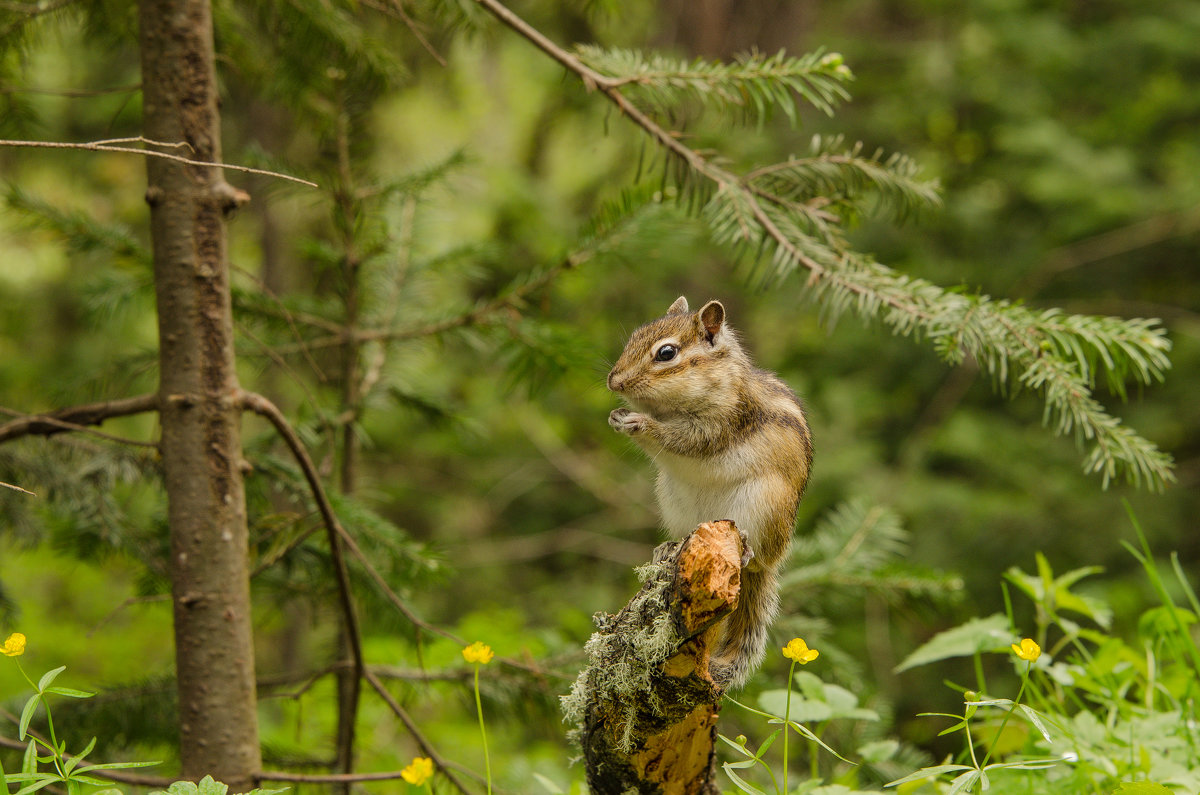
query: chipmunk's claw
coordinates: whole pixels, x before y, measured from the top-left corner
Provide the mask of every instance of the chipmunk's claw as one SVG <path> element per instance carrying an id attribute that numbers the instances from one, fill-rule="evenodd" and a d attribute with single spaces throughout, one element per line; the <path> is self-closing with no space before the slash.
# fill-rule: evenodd
<path id="1" fill-rule="evenodd" d="M 741 541 L 742 551 L 742 555 L 740 561 L 740 567 L 744 569 L 749 567 L 751 571 L 757 571 L 761 568 L 758 563 L 754 561 L 755 554 L 747 534 L 732 520 L 726 520 L 732 523 L 737 531 Z"/>

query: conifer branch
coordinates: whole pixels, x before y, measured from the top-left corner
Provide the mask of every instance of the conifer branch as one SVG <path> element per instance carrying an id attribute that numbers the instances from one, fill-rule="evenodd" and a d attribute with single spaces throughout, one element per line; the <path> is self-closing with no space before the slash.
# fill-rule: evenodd
<path id="1" fill-rule="evenodd" d="M 771 57 L 756 53 L 740 56 L 732 63 L 710 62 L 699 59 L 687 62 L 655 53 L 648 54 L 626 49 L 607 50 L 592 45 L 580 45 L 575 48 L 580 60 L 609 79 L 597 85 L 605 89 L 630 88 L 651 107 L 667 109 L 688 98 L 724 109 L 737 109 L 748 117 L 763 122 L 775 108 L 781 108 L 794 125 L 797 121 L 799 98 L 831 116 L 836 104 L 849 96 L 841 84 L 853 78 L 839 54 L 818 52 L 799 57 L 789 57 L 782 51 Z"/>
<path id="2" fill-rule="evenodd" d="M 901 215 L 911 207 L 937 203 L 935 186 L 916 180 L 913 161 L 900 156 L 862 158 L 858 145 L 840 153 L 840 138 L 831 144 L 815 139 L 813 156 L 739 174 L 683 142 L 621 92 L 624 87 L 638 84 L 637 75 L 611 78 L 547 40 L 496 0 L 475 0 L 608 99 L 668 155 L 668 174 L 686 191 L 703 199 L 700 214 L 707 220 L 717 242 L 728 244 L 743 256 L 771 255 L 767 276 L 776 281 L 799 269 L 807 271 L 810 293 L 829 317 L 853 309 L 866 320 L 878 319 L 898 334 L 927 337 L 945 360 L 959 364 L 967 354 L 976 358 L 992 373 L 1001 389 L 1024 386 L 1040 391 L 1046 404 L 1046 421 L 1060 434 L 1074 431 L 1078 440 L 1093 445 L 1084 463 L 1085 471 L 1101 473 L 1105 486 L 1116 475 L 1157 490 L 1174 479 L 1171 457 L 1108 414 L 1091 393 L 1096 373 L 1103 372 L 1109 387 L 1121 395 L 1127 377 L 1144 384 L 1161 378 L 1169 363 L 1165 353 L 1171 348 L 1159 321 L 1061 315 L 1052 311 L 1037 313 L 1013 303 L 946 290 L 925 280 L 901 274 L 849 248 L 841 234 L 842 220 L 858 213 L 863 192 L 869 189 Z M 696 69 L 677 78 L 693 94 L 701 90 Z M 665 72 L 647 71 L 647 82 L 661 87 L 669 82 Z"/>

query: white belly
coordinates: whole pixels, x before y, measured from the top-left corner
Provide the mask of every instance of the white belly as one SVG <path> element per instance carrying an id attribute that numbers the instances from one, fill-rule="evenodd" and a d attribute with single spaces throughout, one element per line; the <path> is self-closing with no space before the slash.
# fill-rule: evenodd
<path id="1" fill-rule="evenodd" d="M 673 537 L 680 538 L 691 532 L 699 523 L 725 519 L 733 520 L 754 544 L 768 520 L 767 513 L 771 502 L 764 493 L 773 485 L 754 473 L 737 451 L 727 451 L 718 459 L 699 459 L 683 457 L 664 452 L 654 457 L 659 470 L 656 492 L 664 526 Z"/>

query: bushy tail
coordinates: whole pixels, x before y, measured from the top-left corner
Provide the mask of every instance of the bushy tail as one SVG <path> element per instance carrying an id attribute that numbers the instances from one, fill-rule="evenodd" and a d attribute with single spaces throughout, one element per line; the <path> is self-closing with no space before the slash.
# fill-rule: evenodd
<path id="1" fill-rule="evenodd" d="M 779 602 L 777 577 L 773 570 L 752 570 L 744 567 L 741 573 L 741 589 L 737 607 L 724 621 L 723 635 L 711 662 L 711 671 L 718 684 L 727 687 L 739 687 L 745 683 L 757 668 L 763 658 L 768 637 L 768 630 L 778 610 Z"/>

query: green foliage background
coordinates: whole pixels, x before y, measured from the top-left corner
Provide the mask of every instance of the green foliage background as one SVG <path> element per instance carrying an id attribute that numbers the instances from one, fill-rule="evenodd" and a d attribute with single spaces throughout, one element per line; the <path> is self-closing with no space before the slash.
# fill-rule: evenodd
<path id="1" fill-rule="evenodd" d="M 475 6 L 417 4 L 409 10 L 443 67 L 403 23 L 364 4 L 217 4 L 226 161 L 309 176 L 321 190 L 232 174 L 255 198 L 231 226 L 242 382 L 283 405 L 332 479 L 339 455 L 330 426 L 340 421 L 337 347 L 298 348 L 298 336 L 319 341 L 341 317 L 347 245 L 362 258 L 364 320 L 414 331 L 413 337 L 365 346 L 362 366 L 379 368 L 356 422 L 365 442 L 354 495 L 339 501 L 342 518 L 426 620 L 489 643 L 503 656 L 551 659 L 566 675 L 528 684 L 496 675 L 484 683 L 502 779 L 519 792 L 535 770 L 564 783 L 570 775 L 556 704 L 597 610 L 616 610 L 636 587 L 630 570 L 657 542 L 648 463 L 607 428 L 604 376 L 629 331 L 684 293 L 694 302 L 721 297 L 760 365 L 777 371 L 807 400 L 817 441 L 816 470 L 798 520 L 799 550 L 777 638 L 801 634 L 831 662 L 826 678 L 855 689 L 904 741 L 936 757 L 948 749 L 915 714 L 960 703 L 941 678 L 970 679 L 970 668 L 892 670 L 935 631 L 1002 610 L 1000 577 L 1014 565 L 1030 571 L 1039 550 L 1059 569 L 1101 565 L 1117 632 L 1132 632 L 1150 593 L 1119 540 L 1132 537 L 1120 500 L 1128 498 L 1158 551 L 1177 550 L 1192 574 L 1197 560 L 1200 334 L 1200 141 L 1197 137 L 1200 13 L 1192 3 L 856 2 L 743 5 L 734 19 L 685 5 L 528 4 L 518 10 L 557 41 L 655 49 L 682 60 L 750 51 L 838 51 L 853 70 L 852 97 L 832 118 L 808 108 L 738 127 L 692 102 L 673 120 L 692 142 L 750 167 L 805 153 L 818 133 L 910 155 L 923 178 L 941 182 L 943 206 L 906 219 L 865 214 L 848 234 L 856 248 L 910 276 L 1039 308 L 1162 319 L 1173 347 L 1165 383 L 1098 399 L 1175 459 L 1177 481 L 1159 495 L 1082 473 L 1076 445 L 1044 427 L 1042 401 L 1028 392 L 1001 396 L 972 362 L 949 369 L 929 347 L 848 315 L 831 324 L 795 275 L 763 290 L 751 264 L 716 242 L 663 173 L 670 169 L 631 125 L 526 43 L 482 20 Z M 74 684 L 118 690 L 90 706 L 112 753 L 170 757 L 170 658 L 163 511 L 153 454 L 83 436 L 0 445 L 0 478 L 39 494 L 0 493 L 0 632 L 18 628 L 30 637 L 29 670 L 67 665 Z M 29 412 L 154 389 L 156 344 L 139 158 L 0 148 L 7 199 L 0 212 L 0 405 Z M 267 756 L 277 764 L 313 765 L 332 731 L 331 682 L 286 699 L 333 658 L 332 591 L 320 542 L 299 540 L 315 522 L 265 423 L 245 420 L 252 533 L 263 570 L 255 579 L 260 673 L 279 684 L 262 706 Z M 67 97 L 44 90 L 121 88 L 138 82 L 128 9 L 98 2 L 29 22 L 0 16 L 0 137 L 84 141 L 138 134 L 137 91 Z M 479 769 L 470 694 L 460 681 L 395 684 L 434 742 Z M 457 647 L 416 636 L 362 581 L 369 660 L 407 670 L 456 668 Z M 378 769 L 404 766 L 416 750 L 376 701 L 364 700 L 362 758 Z M 890 554 L 836 568 L 837 517 L 850 527 L 880 506 L 873 536 Z M 112 434 L 150 439 L 154 424 L 144 417 L 105 424 Z M 442 334 L 415 334 L 476 307 L 490 311 Z M 0 699 L 18 692 L 20 680 L 0 666 Z M 767 663 L 758 690 L 787 670 L 780 658 Z"/>

